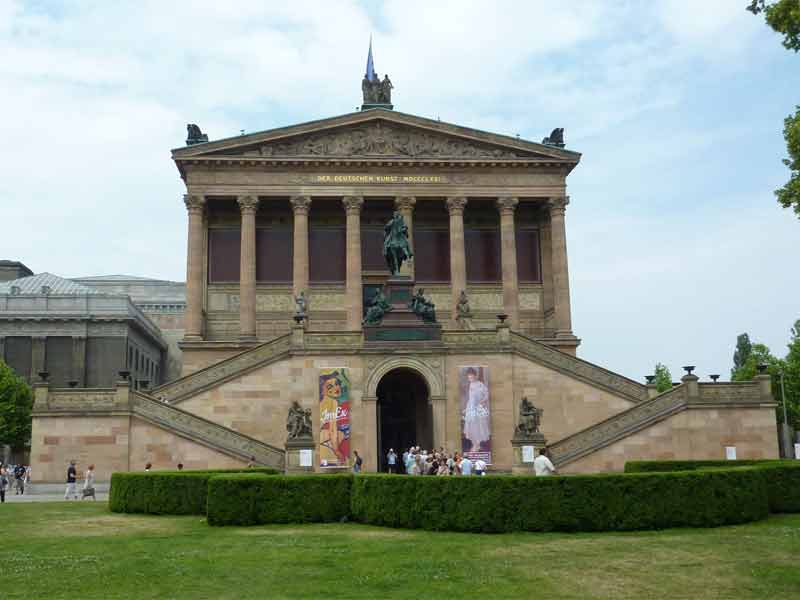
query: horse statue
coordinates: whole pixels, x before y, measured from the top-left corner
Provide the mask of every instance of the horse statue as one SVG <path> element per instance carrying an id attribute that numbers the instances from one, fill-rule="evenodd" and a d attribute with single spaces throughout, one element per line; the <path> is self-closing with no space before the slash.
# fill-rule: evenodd
<path id="1" fill-rule="evenodd" d="M 384 226 L 385 238 L 384 236 L 383 254 L 392 275 L 399 275 L 403 262 L 412 258 L 413 254 L 410 247 L 408 239 L 408 228 L 402 216 L 399 212 L 394 212 L 392 219 Z"/>

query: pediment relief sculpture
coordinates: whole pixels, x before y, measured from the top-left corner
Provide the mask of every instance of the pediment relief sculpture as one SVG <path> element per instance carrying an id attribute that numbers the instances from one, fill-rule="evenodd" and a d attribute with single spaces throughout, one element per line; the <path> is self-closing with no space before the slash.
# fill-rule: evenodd
<path id="1" fill-rule="evenodd" d="M 314 133 L 282 141 L 265 143 L 255 148 L 228 150 L 225 154 L 266 157 L 319 156 L 323 157 L 390 156 L 413 158 L 433 157 L 450 158 L 493 158 L 497 159 L 543 157 L 539 155 L 427 131 L 378 121 L 326 132 Z"/>

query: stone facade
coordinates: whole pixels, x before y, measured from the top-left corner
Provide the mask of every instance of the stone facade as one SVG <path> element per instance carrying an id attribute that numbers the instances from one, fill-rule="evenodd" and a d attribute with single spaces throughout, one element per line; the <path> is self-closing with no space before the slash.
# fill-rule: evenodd
<path id="1" fill-rule="evenodd" d="M 111 385 L 121 370 L 130 370 L 135 385 L 156 385 L 162 382 L 167 351 L 167 344 L 156 325 L 125 295 L 108 293 L 46 273 L 0 283 L 0 356 L 22 377 L 31 382 L 38 381 L 40 372 L 47 372 L 54 384 L 65 387 L 71 382 L 78 387 L 101 387 Z"/>
<path id="2" fill-rule="evenodd" d="M 474 366 L 488 374 L 493 471 L 519 471 L 513 444 L 519 403 L 524 396 L 543 412 L 541 430 L 563 472 L 618 471 L 632 458 L 719 458 L 727 445 L 736 445 L 741 457 L 777 457 L 774 405 L 767 380 L 736 384 L 701 384 L 691 375 L 673 389 L 655 398 L 644 385 L 575 357 L 580 340 L 572 332 L 566 240 L 566 178 L 581 158 L 576 152 L 434 121 L 379 108 L 319 121 L 190 146 L 173 151 L 173 158 L 186 185 L 187 231 L 186 312 L 158 316 L 173 333 L 181 332 L 181 377 L 147 391 L 132 392 L 124 382 L 106 391 L 37 389 L 31 462 L 44 478 L 60 480 L 69 458 L 97 462 L 100 473 L 152 464 L 156 467 L 230 467 L 252 462 L 296 469 L 297 456 L 287 457 L 286 413 L 294 402 L 311 411 L 315 470 L 320 467 L 320 369 L 347 368 L 350 388 L 350 448 L 363 455 L 365 471 L 376 471 L 383 453 L 384 409 L 392 404 L 383 382 L 406 373 L 414 377 L 413 417 L 401 417 L 430 445 L 462 452 L 462 367 Z M 416 256 L 401 271 L 435 303 L 442 334 L 427 342 L 365 340 L 362 324 L 365 294 L 387 282 L 389 272 L 379 259 L 385 215 L 397 210 L 404 216 Z M 469 328 L 453 314 L 461 292 L 466 290 L 472 316 Z M 293 322 L 295 298 L 304 291 L 309 311 Z"/>

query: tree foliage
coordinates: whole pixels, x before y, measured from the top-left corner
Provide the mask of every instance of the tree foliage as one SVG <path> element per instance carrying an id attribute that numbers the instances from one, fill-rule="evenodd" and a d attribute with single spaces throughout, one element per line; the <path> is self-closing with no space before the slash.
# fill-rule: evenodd
<path id="1" fill-rule="evenodd" d="M 672 381 L 672 377 L 668 367 L 661 363 L 657 363 L 655 366 L 655 382 L 658 393 L 662 393 L 673 388 Z"/>
<path id="2" fill-rule="evenodd" d="M 752 0 L 746 9 L 756 15 L 763 13 L 767 23 L 773 30 L 784 35 L 783 44 L 785 48 L 800 52 L 800 2 L 796 0 L 778 0 L 770 3 L 765 0 Z"/>
<path id="3" fill-rule="evenodd" d="M 758 372 L 758 365 L 762 364 L 767 366 L 766 373 L 771 376 L 773 397 L 779 405 L 777 410 L 778 420 L 783 423 L 783 392 L 785 391 L 788 422 L 796 429 L 800 429 L 800 320 L 797 320 L 791 330 L 791 337 L 788 346 L 788 352 L 784 358 L 780 358 L 772 354 L 767 346 L 763 344 L 753 344 L 749 355 L 742 365 L 737 366 L 736 356 L 742 335 L 737 338 L 737 351 L 734 355 L 734 367 L 732 371 L 731 381 L 750 381 Z M 783 390 L 781 386 L 781 373 L 783 373 Z"/>
<path id="4" fill-rule="evenodd" d="M 21 451 L 29 444 L 31 435 L 31 413 L 33 401 L 33 397 L 31 389 L 22 378 L 18 377 L 15 373 L 7 364 L 0 360 L 0 445 L 10 445 L 13 451 Z"/>
<path id="5" fill-rule="evenodd" d="M 764 0 L 752 0 L 746 9 L 755 14 L 763 14 L 768 25 L 777 32 L 783 34 L 783 46 L 796 52 L 800 51 L 800 0 L 778 0 L 771 2 Z M 800 218 L 800 106 L 797 106 L 794 115 L 790 114 L 784 121 L 784 136 L 787 146 L 789 158 L 783 159 L 784 164 L 791 170 L 790 180 L 782 187 L 774 192 L 779 202 L 784 208 L 793 208 L 796 215 Z"/>
<path id="6" fill-rule="evenodd" d="M 734 367 L 732 371 L 732 375 L 735 370 L 742 367 L 752 352 L 752 344 L 747 333 L 742 333 L 737 338 L 736 349 L 733 356 Z"/>

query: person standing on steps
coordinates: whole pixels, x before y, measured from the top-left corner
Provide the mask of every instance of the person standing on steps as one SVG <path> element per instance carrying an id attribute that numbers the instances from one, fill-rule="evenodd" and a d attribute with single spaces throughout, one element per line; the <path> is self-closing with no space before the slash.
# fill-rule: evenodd
<path id="1" fill-rule="evenodd" d="M 536 476 L 548 476 L 556 472 L 556 468 L 547 456 L 548 452 L 546 448 L 541 448 L 538 455 L 534 461 L 534 470 Z"/>
<path id="2" fill-rule="evenodd" d="M 388 472 L 392 474 L 396 474 L 397 455 L 393 449 L 394 448 L 390 448 L 389 453 L 388 451 L 387 458 Z"/>

